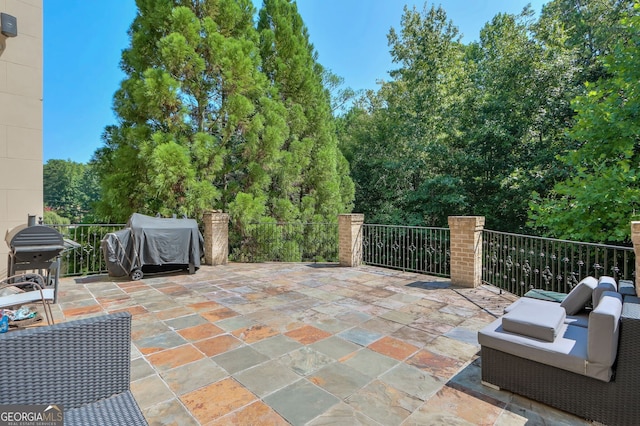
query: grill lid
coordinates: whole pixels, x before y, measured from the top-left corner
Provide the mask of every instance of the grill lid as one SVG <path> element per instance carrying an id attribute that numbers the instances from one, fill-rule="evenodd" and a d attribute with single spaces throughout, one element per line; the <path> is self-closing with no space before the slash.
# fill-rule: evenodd
<path id="1" fill-rule="evenodd" d="M 47 226 L 37 225 L 20 225 L 7 232 L 5 239 L 10 248 L 16 262 L 27 263 L 39 263 L 49 261 L 57 256 L 64 248 L 64 241 L 62 235 L 55 229 Z"/>
<path id="2" fill-rule="evenodd" d="M 64 247 L 64 243 L 62 235 L 56 230 L 48 226 L 40 225 L 35 225 L 31 226 L 25 225 L 20 225 L 7 232 L 5 240 L 9 247 L 16 250 L 20 247 L 31 246 L 59 246 L 61 251 Z"/>

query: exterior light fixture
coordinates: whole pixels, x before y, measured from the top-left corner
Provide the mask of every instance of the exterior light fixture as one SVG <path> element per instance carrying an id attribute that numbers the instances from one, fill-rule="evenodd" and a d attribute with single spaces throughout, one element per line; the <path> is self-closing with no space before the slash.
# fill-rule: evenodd
<path id="1" fill-rule="evenodd" d="M 14 16 L 4 13 L 0 13 L 0 32 L 3 36 L 8 37 L 16 37 L 18 33 L 17 32 L 17 20 Z"/>
<path id="2" fill-rule="evenodd" d="M 6 42 L 7 38 L 13 37 L 17 37 L 17 20 L 14 16 L 4 13 L 0 13 L 0 56 L 4 53 L 6 46 Z"/>

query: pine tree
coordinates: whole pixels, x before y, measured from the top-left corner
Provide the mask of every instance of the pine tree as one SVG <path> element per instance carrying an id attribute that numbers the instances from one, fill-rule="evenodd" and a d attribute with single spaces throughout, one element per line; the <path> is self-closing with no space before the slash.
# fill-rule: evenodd
<path id="1" fill-rule="evenodd" d="M 174 213 L 197 217 L 205 209 L 220 208 L 228 211 L 236 218 L 247 221 L 260 220 L 269 214 L 270 207 L 275 204 L 268 191 L 281 160 L 281 149 L 287 135 L 286 110 L 261 70 L 257 33 L 253 23 L 255 11 L 250 0 L 137 0 L 138 13 L 130 29 L 131 46 L 123 52 L 121 66 L 127 76 L 114 98 L 114 109 L 121 123 L 107 129 L 104 136 L 105 146 L 96 152 L 95 162 L 102 182 L 103 196 L 99 211 L 106 219 L 122 221 L 135 211 L 166 215 Z"/>
<path id="2" fill-rule="evenodd" d="M 258 27 L 263 71 L 276 89 L 287 110 L 286 118 L 289 129 L 279 164 L 279 170 L 271 185 L 274 216 L 281 220 L 324 221 L 334 221 L 337 214 L 351 210 L 354 194 L 354 186 L 349 174 L 348 163 L 338 148 L 334 118 L 332 114 L 330 96 L 323 84 L 324 69 L 317 61 L 317 56 L 309 40 L 308 32 L 298 12 L 295 1 L 285 0 L 265 0 L 259 15 Z"/>

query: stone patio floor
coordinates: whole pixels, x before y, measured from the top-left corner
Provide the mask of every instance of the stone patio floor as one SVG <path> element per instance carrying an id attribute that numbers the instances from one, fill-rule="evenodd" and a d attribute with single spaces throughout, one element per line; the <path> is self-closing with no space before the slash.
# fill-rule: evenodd
<path id="1" fill-rule="evenodd" d="M 578 425 L 591 423 L 505 391 L 497 391 L 480 384 L 480 361 L 476 332 L 496 317 L 516 298 L 487 286 L 474 289 L 453 287 L 447 279 L 374 267 L 343 268 L 333 264 L 271 263 L 259 264 L 230 264 L 222 266 L 204 266 L 192 276 L 185 273 L 149 276 L 138 282 L 99 276 L 62 279 L 54 312 L 57 322 L 125 310 L 133 315 L 131 389 L 150 425 L 436 425 L 497 425 L 554 424 Z"/>

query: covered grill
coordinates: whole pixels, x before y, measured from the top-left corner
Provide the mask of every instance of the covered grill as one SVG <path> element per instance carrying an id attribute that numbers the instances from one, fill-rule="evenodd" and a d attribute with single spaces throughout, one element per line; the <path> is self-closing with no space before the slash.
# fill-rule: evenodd
<path id="1" fill-rule="evenodd" d="M 180 269 L 188 270 L 192 274 L 200 267 L 201 255 L 203 251 L 203 239 L 200 233 L 197 222 L 193 219 L 161 218 L 134 213 L 129 220 L 127 228 L 106 235 L 101 244 L 108 270 L 110 276 L 118 277 L 129 275 L 134 281 L 143 278 L 143 267 L 149 272 L 156 272 Z"/>
<path id="2" fill-rule="evenodd" d="M 35 224 L 35 216 L 29 216 L 27 224 L 18 226 L 6 232 L 5 240 L 10 249 L 8 257 L 8 265 L 7 272 L 8 276 L 16 275 L 16 271 L 42 270 L 48 279 L 46 285 L 54 284 L 57 288 L 59 260 L 60 253 L 65 248 L 63 236 L 52 227 Z"/>

